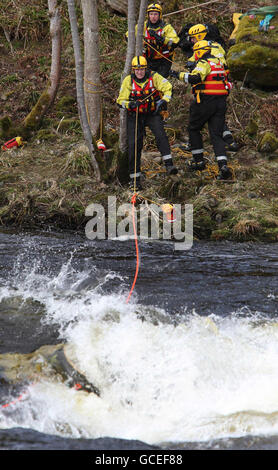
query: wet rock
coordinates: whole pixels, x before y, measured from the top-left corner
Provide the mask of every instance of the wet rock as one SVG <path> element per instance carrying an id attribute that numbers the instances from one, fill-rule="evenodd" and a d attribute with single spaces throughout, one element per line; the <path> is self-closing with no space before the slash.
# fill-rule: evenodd
<path id="1" fill-rule="evenodd" d="M 88 381 L 83 373 L 79 371 L 69 356 L 69 350 L 62 344 L 51 346 L 44 346 L 32 353 L 26 354 L 4 354 L 0 355 L 0 383 L 7 384 L 17 384 L 27 382 L 31 382 L 45 378 L 64 382 L 67 386 L 95 394 L 100 397 L 100 392 L 98 388 Z"/>

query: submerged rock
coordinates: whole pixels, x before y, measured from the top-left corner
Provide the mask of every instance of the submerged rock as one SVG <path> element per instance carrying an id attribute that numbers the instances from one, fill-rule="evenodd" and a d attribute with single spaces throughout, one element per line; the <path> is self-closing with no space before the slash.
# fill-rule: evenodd
<path id="1" fill-rule="evenodd" d="M 62 343 L 54 346 L 44 346 L 32 353 L 26 354 L 4 354 L 0 355 L 0 383 L 7 384 L 16 384 L 35 381 L 44 378 L 50 379 L 63 382 L 70 387 L 92 393 L 100 396 L 100 392 L 98 388 L 88 381 L 83 373 L 78 370 L 69 357 L 68 349 Z"/>

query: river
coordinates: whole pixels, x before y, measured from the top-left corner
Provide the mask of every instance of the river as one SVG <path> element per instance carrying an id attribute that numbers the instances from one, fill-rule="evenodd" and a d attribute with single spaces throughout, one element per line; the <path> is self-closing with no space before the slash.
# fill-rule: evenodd
<path id="1" fill-rule="evenodd" d="M 66 383 L 41 380 L 25 385 L 24 399 L 16 400 L 19 390 L 0 383 L 0 450 L 7 449 L 187 449 L 201 450 L 212 449 L 278 449 L 278 323 L 277 318 L 278 296 L 278 244 L 216 242 L 196 242 L 189 251 L 175 251 L 172 242 L 140 241 L 140 269 L 135 289 L 128 304 L 126 300 L 133 281 L 136 264 L 134 240 L 119 241 L 115 240 L 89 241 L 83 233 L 23 232 L 1 231 L 0 236 L 0 354 L 28 354 L 45 345 L 65 344 L 73 347 L 80 368 L 88 380 L 99 387 L 100 396 L 69 388 Z"/>

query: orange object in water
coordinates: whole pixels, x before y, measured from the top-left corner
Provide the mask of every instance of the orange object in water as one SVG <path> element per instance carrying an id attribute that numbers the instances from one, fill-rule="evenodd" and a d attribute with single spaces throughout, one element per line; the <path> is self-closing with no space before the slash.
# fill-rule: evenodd
<path id="1" fill-rule="evenodd" d="M 100 139 L 96 141 L 97 146 L 99 150 L 105 151 L 106 149 L 106 147 L 102 139 Z"/>
<path id="2" fill-rule="evenodd" d="M 14 147 L 18 147 L 22 145 L 23 145 L 23 141 L 21 137 L 16 137 L 8 141 L 2 146 L 2 150 L 8 150 Z"/>
<path id="3" fill-rule="evenodd" d="M 176 221 L 175 209 L 174 208 L 171 204 L 163 204 L 161 207 L 163 212 L 166 214 L 167 219 L 170 223 L 174 223 L 172 222 Z"/>

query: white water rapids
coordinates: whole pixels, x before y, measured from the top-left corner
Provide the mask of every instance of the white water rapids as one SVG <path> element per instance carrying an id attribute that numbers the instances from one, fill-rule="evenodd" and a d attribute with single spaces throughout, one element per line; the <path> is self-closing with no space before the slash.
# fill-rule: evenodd
<path id="1" fill-rule="evenodd" d="M 251 435 L 274 435 L 278 433 L 278 324 L 273 322 L 237 314 L 222 319 L 213 315 L 205 317 L 192 313 L 182 313 L 177 325 L 167 322 L 167 314 L 157 309 L 151 315 L 163 320 L 158 322 L 144 321 L 137 314 L 149 310 L 133 301 L 127 305 L 125 295 L 103 295 L 94 290 L 77 294 L 63 289 L 71 269 L 68 263 L 54 280 L 31 271 L 17 287 L 17 294 L 26 299 L 31 297 L 45 305 L 46 314 L 43 320 L 45 324 L 55 323 L 60 326 L 61 338 L 68 345 L 68 349 L 78 367 L 101 392 L 101 397 L 70 389 L 63 384 L 42 381 L 30 387 L 25 399 L 17 403 L 8 414 L 5 409 L 0 412 L 0 424 L 2 428 L 22 426 L 46 433 L 74 437 L 87 437 L 94 438 L 106 436 L 128 439 L 137 439 L 152 444 L 167 442 L 206 441 L 218 438 Z M 13 294 L 5 287 L 2 291 L 2 297 Z"/>
<path id="2" fill-rule="evenodd" d="M 15 427 L 30 428 L 44 433 L 72 437 L 96 438 L 105 436 L 140 440 L 150 444 L 159 444 L 168 442 L 207 441 L 220 438 L 250 435 L 274 435 L 278 433 L 278 322 L 261 318 L 260 314 L 249 316 L 239 312 L 224 318 L 214 315 L 200 316 L 193 312 L 181 312 L 178 322 L 174 325 L 163 310 L 148 308 L 137 304 L 134 297 L 128 305 L 125 294 L 103 295 L 98 287 L 77 293 L 73 288 L 82 281 L 82 274 L 72 272 L 70 260 L 55 277 L 38 273 L 37 269 L 28 272 L 18 280 L 15 292 L 8 285 L 0 289 L 0 299 L 17 294 L 24 299 L 31 298 L 43 304 L 46 312 L 43 319 L 44 325 L 57 324 L 60 329 L 61 341 L 67 344 L 68 351 L 75 363 L 88 379 L 100 389 L 101 397 L 72 389 L 61 383 L 42 381 L 30 386 L 24 399 L 15 404 L 8 410 L 0 410 L 0 427 L 4 429 Z M 66 286 L 71 277 L 70 288 Z M 117 276 L 111 272 L 108 277 Z"/>

